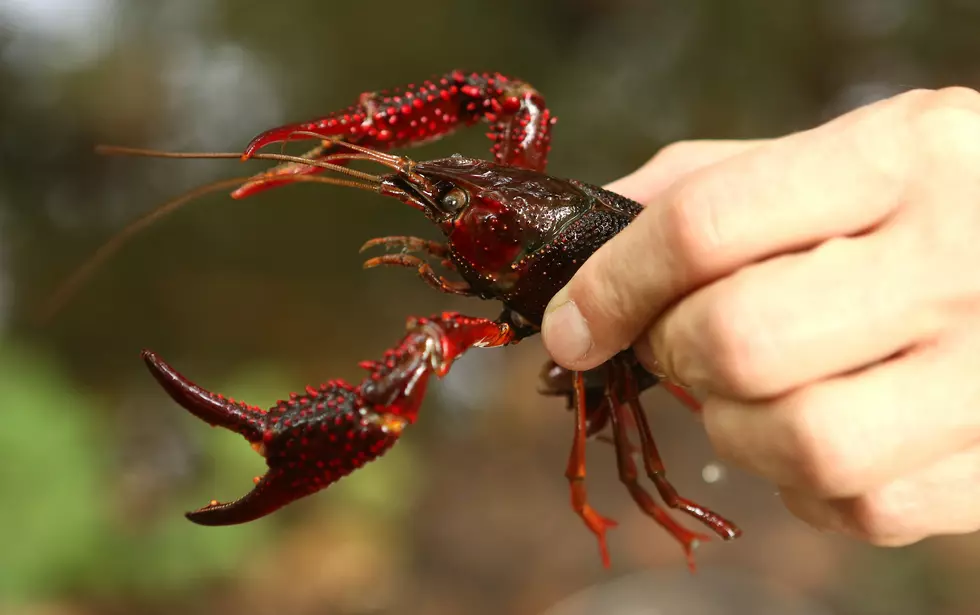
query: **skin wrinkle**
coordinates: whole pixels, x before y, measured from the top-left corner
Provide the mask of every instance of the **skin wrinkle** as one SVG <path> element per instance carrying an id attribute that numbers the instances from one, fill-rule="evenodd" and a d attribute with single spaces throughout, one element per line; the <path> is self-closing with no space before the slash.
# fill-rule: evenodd
<path id="1" fill-rule="evenodd" d="M 964 285 L 974 294 L 980 294 L 980 277 L 975 264 L 956 258 L 956 254 L 968 250 L 976 244 L 975 229 L 980 228 L 980 189 L 980 174 L 975 173 L 980 164 L 980 148 L 976 148 L 970 160 L 962 161 L 955 159 L 947 161 L 949 150 L 937 149 L 943 157 L 937 161 L 923 163 L 923 173 L 938 180 L 917 186 L 910 195 L 916 200 L 927 200 L 940 203 L 959 204 L 967 216 L 965 220 L 933 215 L 928 208 L 909 208 L 901 212 L 893 225 L 895 234 L 903 235 L 911 248 L 926 256 L 911 265 L 922 270 L 922 277 L 935 300 L 945 301 L 959 297 Z M 971 177 L 971 172 L 976 178 L 963 190 L 961 179 Z M 980 145 L 980 128 L 975 136 Z M 951 262 L 955 265 L 952 269 L 944 265 Z M 941 270 L 944 275 L 935 275 Z"/>
<path id="2" fill-rule="evenodd" d="M 682 352 L 679 348 L 700 346 L 699 351 L 688 355 L 686 360 L 671 359 L 679 377 L 693 385 L 701 386 L 714 393 L 722 392 L 717 385 L 719 381 L 738 387 L 743 383 L 756 381 L 767 376 L 765 366 L 772 363 L 780 353 L 771 329 L 763 318 L 760 310 L 756 308 L 748 284 L 747 272 L 743 270 L 727 279 L 726 301 L 712 301 L 700 319 L 688 320 L 687 337 L 683 342 L 676 341 L 662 350 L 654 349 L 658 357 Z M 697 375 L 690 375 L 683 369 L 689 365 Z M 662 319 L 661 323 L 670 323 L 671 319 Z M 669 339 L 669 334 L 665 333 L 663 339 Z M 688 340 L 699 340 L 692 343 Z"/>
<path id="3" fill-rule="evenodd" d="M 887 200 L 896 203 L 906 203 L 905 195 L 910 185 L 911 170 L 916 162 L 917 150 L 913 145 L 915 140 L 908 130 L 893 131 L 894 121 L 889 117 L 893 113 L 898 114 L 907 119 L 899 124 L 906 126 L 910 107 L 906 99 L 928 98 L 930 93 L 923 91 L 913 91 L 879 104 L 890 113 L 880 115 L 874 114 L 875 106 L 867 108 L 853 134 L 845 134 L 846 143 L 843 149 L 854 154 L 867 170 L 881 178 L 877 183 L 885 189 L 892 188 L 892 194 Z M 892 213 L 898 212 L 902 208 L 896 208 Z"/>
<path id="4" fill-rule="evenodd" d="M 600 310 L 596 309 L 591 301 L 592 295 L 583 295 L 580 290 L 578 296 L 572 295 L 573 300 L 579 305 L 585 305 L 587 309 L 582 310 L 584 318 L 588 324 L 591 315 L 606 319 L 617 320 L 633 310 L 627 308 L 636 301 L 636 297 L 629 293 L 624 293 L 624 289 L 617 285 L 607 283 L 602 286 L 601 291 L 602 299 L 600 305 L 604 306 Z M 634 278 L 644 274 L 644 268 L 641 263 L 640 259 L 633 259 L 627 262 L 615 263 L 608 259 L 596 261 L 594 276 L 601 280 L 608 280 L 614 276 L 618 276 L 621 271 L 625 270 L 628 277 Z M 618 270 L 615 274 L 609 268 L 614 268 Z M 579 289 L 572 287 L 572 293 Z"/>
<path id="5" fill-rule="evenodd" d="M 768 344 L 760 344 L 758 339 L 769 338 L 769 329 L 766 327 L 759 326 L 757 327 L 748 327 L 749 330 L 755 332 L 746 337 L 756 337 L 755 342 L 741 343 L 732 344 L 737 348 L 751 349 L 743 352 L 735 351 L 721 354 L 738 356 L 744 359 L 745 356 L 755 356 L 759 354 L 757 350 L 761 347 L 765 346 L 770 348 L 773 352 L 767 354 L 774 356 L 778 356 L 778 346 L 774 339 Z M 683 366 L 681 368 L 677 368 L 672 365 L 676 361 L 671 361 L 666 352 L 657 353 L 645 348 L 641 355 L 647 363 L 651 363 L 650 358 L 653 356 L 658 356 L 661 364 L 671 373 L 687 373 L 697 368 L 683 365 L 685 362 L 683 358 L 678 358 L 676 363 Z M 707 325 L 707 330 L 711 331 L 715 331 L 724 326 L 731 326 L 730 324 L 733 319 L 738 320 L 731 315 L 734 314 L 739 314 L 739 311 L 730 308 L 727 312 L 708 319 L 709 323 L 716 321 L 721 324 L 715 327 Z M 643 347 L 664 348 L 672 345 L 664 339 L 664 335 L 660 335 L 651 343 L 644 339 Z M 729 295 L 727 300 L 720 303 L 739 305 L 739 302 L 734 299 L 738 296 L 738 292 L 734 292 Z M 727 347 L 725 344 L 724 334 L 717 334 L 712 337 L 716 343 L 720 341 L 723 347 Z M 753 319 L 756 322 L 769 323 L 774 319 L 760 315 Z M 815 248 L 815 250 L 822 250 L 826 249 L 827 245 L 836 240 L 831 240 Z M 742 279 L 742 275 L 739 271 L 732 275 L 732 281 Z M 788 257 L 775 257 L 769 262 L 777 262 L 782 258 L 790 258 Z M 779 359 L 772 359 L 767 363 L 778 364 Z M 785 340 L 787 344 L 791 344 L 793 340 Z M 765 307 L 766 302 L 758 302 Z M 713 355 L 717 357 L 719 353 L 715 351 Z M 668 254 L 672 254 L 677 251 L 668 251 Z M 756 375 L 762 377 L 764 373 Z M 758 380 L 758 378 L 753 377 L 752 380 Z M 745 329 L 745 327 L 739 327 L 739 329 Z M 764 372 L 766 370 L 755 370 Z M 867 300 L 863 303 L 868 304 Z M 697 327 L 705 326 L 702 324 Z M 761 353 L 765 356 L 767 353 Z"/>
<path id="6" fill-rule="evenodd" d="M 980 337 L 980 326 L 966 336 L 954 329 L 941 341 L 847 376 L 812 385 L 773 402 L 741 403 L 714 397 L 705 404 L 705 416 L 711 438 L 721 454 L 778 484 L 803 486 L 811 492 L 830 497 L 858 496 L 862 490 L 933 462 L 952 451 L 970 448 L 980 439 L 980 386 L 951 393 L 944 383 L 944 376 L 961 361 L 970 359 Z M 855 408 L 877 408 L 874 413 L 852 413 Z M 909 447 L 908 438 L 918 439 L 916 447 Z M 908 379 L 908 372 L 920 374 L 920 379 Z M 744 458 L 745 452 L 764 454 Z M 923 425 L 921 418 L 926 414 L 931 418 Z M 908 398 L 918 399 L 914 405 L 905 402 Z"/>
<path id="7" fill-rule="evenodd" d="M 836 517 L 842 526 L 839 531 L 854 538 L 882 546 L 903 546 L 917 542 L 931 535 L 954 535 L 976 531 L 974 503 L 976 488 L 980 487 L 980 448 L 957 450 L 953 455 L 922 469 L 911 476 L 891 483 L 864 497 L 832 500 L 829 507 L 821 507 L 819 502 L 808 501 L 803 494 L 795 495 L 798 503 L 810 509 L 809 514 Z M 937 508 L 945 513 L 941 526 L 934 526 L 928 521 L 934 518 Z M 959 485 L 959 489 L 949 489 L 950 484 Z"/>
<path id="8" fill-rule="evenodd" d="M 721 178 L 734 178 L 746 175 L 756 177 L 765 175 L 766 169 L 779 165 L 779 161 L 801 159 L 794 168 L 812 168 L 814 154 L 830 147 L 831 151 L 825 152 L 820 160 L 837 160 L 840 156 L 836 140 L 814 135 L 814 131 L 806 131 L 726 159 L 723 163 L 729 169 Z M 667 254 L 659 257 L 676 259 L 669 266 L 689 269 L 690 264 L 712 259 L 719 261 L 707 266 L 708 272 L 696 271 L 692 281 L 702 283 L 731 267 L 731 260 L 744 260 L 744 254 L 733 255 L 732 259 L 725 258 L 727 253 L 720 240 L 706 250 L 689 247 L 704 242 L 684 239 L 692 233 L 687 229 L 698 225 L 686 223 L 683 218 L 677 223 L 668 218 L 662 219 L 668 247 Z M 664 198 L 667 202 L 661 216 L 670 216 L 672 208 L 683 209 L 685 201 L 710 200 L 697 194 L 685 200 L 684 191 L 687 186 L 704 182 L 713 187 L 696 189 L 721 195 L 717 200 L 724 201 L 726 195 L 739 193 L 728 186 L 716 187 L 711 184 L 719 180 L 703 180 L 704 175 L 710 176 L 717 165 L 699 170 L 672 187 Z M 782 209 L 783 198 L 781 192 L 769 193 L 770 183 L 764 183 L 761 194 L 753 200 L 778 203 L 777 214 L 787 214 L 781 221 L 777 215 L 777 222 L 786 224 L 799 214 L 792 208 Z M 880 197 L 885 190 L 896 183 L 890 178 L 883 178 L 865 191 L 884 209 L 891 210 L 892 199 Z M 749 220 L 745 228 L 753 230 L 767 227 L 769 222 L 746 216 L 739 210 L 732 219 L 740 221 Z M 721 230 L 726 225 L 719 222 L 713 234 L 717 237 L 744 237 L 743 233 L 731 233 Z M 813 239 L 799 239 L 779 249 L 796 249 L 813 243 Z M 805 198 L 815 198 L 805 194 L 810 190 L 802 190 L 797 193 Z M 882 213 L 864 214 L 870 218 L 879 218 Z M 772 252 L 763 252 L 758 258 L 769 256 Z M 803 153 L 794 156 L 790 153 L 801 149 Z M 790 184 L 801 182 L 791 179 Z M 848 175 L 855 175 L 849 168 Z M 721 216 L 721 209 L 714 216 Z"/>
<path id="9" fill-rule="evenodd" d="M 788 255 L 743 269 L 718 284 L 696 292 L 679 305 L 689 317 L 677 318 L 669 311 L 649 333 L 656 357 L 685 383 L 712 388 L 712 383 L 725 385 L 712 391 L 751 397 L 771 397 L 799 385 L 802 379 L 827 375 L 818 363 L 810 365 L 809 357 L 818 359 L 835 350 L 838 370 L 850 364 L 883 359 L 934 333 L 947 319 L 934 319 L 934 312 L 921 310 L 917 305 L 900 306 L 899 300 L 907 303 L 909 279 L 875 274 L 884 264 L 900 256 L 887 250 L 884 242 L 876 239 L 871 243 L 843 238 L 827 242 L 811 253 Z M 838 273 L 852 258 L 871 262 L 841 279 Z M 865 314 L 874 325 L 857 336 L 845 336 L 848 329 L 859 327 Z M 828 341 L 845 334 L 844 346 L 827 349 Z M 813 301 L 800 303 L 795 297 L 808 291 L 815 293 Z M 789 362 L 785 358 L 786 352 L 800 355 Z"/>

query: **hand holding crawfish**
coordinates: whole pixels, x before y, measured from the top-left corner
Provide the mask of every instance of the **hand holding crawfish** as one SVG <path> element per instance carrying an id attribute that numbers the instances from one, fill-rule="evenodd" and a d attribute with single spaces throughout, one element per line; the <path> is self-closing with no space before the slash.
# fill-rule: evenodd
<path id="1" fill-rule="evenodd" d="M 188 515 L 192 521 L 211 526 L 250 521 L 325 487 L 387 451 L 416 416 L 430 375 L 445 376 L 455 359 L 472 346 L 503 346 L 538 333 L 547 302 L 600 246 L 626 227 L 641 210 L 640 204 L 596 186 L 544 174 L 553 121 L 541 95 L 528 84 L 497 74 L 455 73 L 401 91 L 363 94 L 358 104 L 318 120 L 276 128 L 254 138 L 241 157 L 279 160 L 283 163 L 269 172 L 210 185 L 163 206 L 140 220 L 95 255 L 56 297 L 56 305 L 132 232 L 204 191 L 240 184 L 232 195 L 239 199 L 268 188 L 298 181 L 311 181 L 373 190 L 417 208 L 444 233 L 446 243 L 405 236 L 377 238 L 364 245 L 402 248 L 400 253 L 372 257 L 364 266 L 393 265 L 413 268 L 426 283 L 443 292 L 502 301 L 505 310 L 496 322 L 447 313 L 431 319 L 410 320 L 408 334 L 381 361 L 364 363 L 370 374 L 357 386 L 334 380 L 265 411 L 212 394 L 187 381 L 149 351 L 143 356 L 155 377 L 176 401 L 201 419 L 240 433 L 267 459 L 269 471 L 243 499 L 227 504 L 214 503 Z M 727 541 L 740 535 L 740 530 L 714 512 L 680 496 L 668 481 L 638 396 L 659 381 L 638 364 L 631 351 L 624 351 L 595 370 L 572 373 L 549 362 L 542 373 L 543 395 L 565 396 L 575 417 L 574 437 L 566 471 L 574 510 L 597 537 L 604 564 L 610 565 L 604 533 L 616 523 L 598 514 L 588 503 L 585 485 L 585 442 L 608 426 L 612 432 L 620 478 L 640 508 L 681 542 L 693 571 L 693 547 L 706 537 L 681 527 L 639 484 L 630 432 L 635 427 L 645 472 L 667 505 L 694 517 Z M 495 162 L 459 156 L 422 163 L 382 152 L 428 141 L 482 120 L 490 124 Z M 317 139 L 321 143 L 302 157 L 256 153 L 267 144 L 295 139 Z M 380 176 L 345 168 L 353 160 L 366 160 L 386 166 L 393 172 Z M 115 153 L 178 157 L 235 157 L 239 154 L 172 154 L 112 148 Z M 661 383 L 691 409 L 698 410 L 697 401 L 676 385 Z M 438 275 L 425 257 L 433 257 L 463 280 L 451 281 Z M 349 179 L 316 176 L 325 169 L 346 175 Z"/>

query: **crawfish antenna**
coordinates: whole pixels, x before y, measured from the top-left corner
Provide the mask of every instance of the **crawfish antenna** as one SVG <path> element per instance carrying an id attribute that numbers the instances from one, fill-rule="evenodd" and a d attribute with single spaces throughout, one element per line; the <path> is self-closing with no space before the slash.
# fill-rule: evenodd
<path id="1" fill-rule="evenodd" d="M 50 321 L 64 306 L 77 291 L 93 274 L 131 238 L 161 218 L 181 208 L 185 204 L 211 192 L 236 186 L 256 180 L 255 175 L 219 180 L 193 189 L 154 208 L 138 218 L 108 240 L 62 283 L 42 306 L 35 316 L 36 324 L 43 325 Z M 293 162 L 319 167 L 346 175 L 355 179 L 312 176 L 297 176 L 291 180 L 352 187 L 377 192 L 380 182 L 378 176 L 332 164 L 327 161 L 313 160 L 281 154 L 262 153 L 253 155 L 253 159 Z M 108 155 L 124 155 L 162 158 L 219 159 L 239 159 L 241 155 L 237 153 L 208 152 L 194 153 L 170 152 L 114 146 L 98 146 L 95 152 Z"/>
<path id="2" fill-rule="evenodd" d="M 289 137 L 296 135 L 302 135 L 316 137 L 340 147 L 345 147 L 360 153 L 338 153 L 317 158 L 321 161 L 338 160 L 362 160 L 374 162 L 389 168 L 397 172 L 403 172 L 414 167 L 416 163 L 408 157 L 392 155 L 353 143 L 337 137 L 328 137 L 312 131 L 297 130 L 289 133 Z M 249 158 L 257 158 L 262 154 L 251 154 Z"/>

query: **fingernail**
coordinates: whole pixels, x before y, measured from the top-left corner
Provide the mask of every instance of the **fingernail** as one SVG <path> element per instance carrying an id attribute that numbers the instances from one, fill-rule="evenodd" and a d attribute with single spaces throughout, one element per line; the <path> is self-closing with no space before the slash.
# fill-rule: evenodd
<path id="1" fill-rule="evenodd" d="M 542 326 L 542 336 L 547 349 L 556 361 L 560 363 L 574 363 L 580 361 L 586 357 L 593 347 L 593 340 L 587 323 L 575 303 L 566 297 L 563 289 L 553 300 L 546 311 Z"/>

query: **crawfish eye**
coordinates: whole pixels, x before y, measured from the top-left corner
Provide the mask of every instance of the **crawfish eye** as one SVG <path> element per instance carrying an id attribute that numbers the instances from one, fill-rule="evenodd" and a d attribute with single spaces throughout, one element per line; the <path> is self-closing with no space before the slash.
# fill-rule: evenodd
<path id="1" fill-rule="evenodd" d="M 467 192 L 458 187 L 452 189 L 441 198 L 441 205 L 446 213 L 454 213 L 466 205 L 468 198 Z"/>

